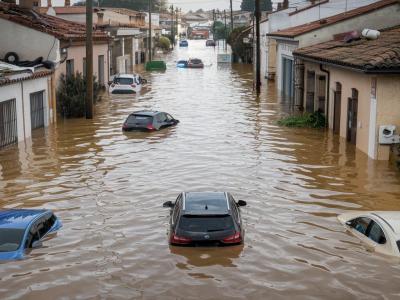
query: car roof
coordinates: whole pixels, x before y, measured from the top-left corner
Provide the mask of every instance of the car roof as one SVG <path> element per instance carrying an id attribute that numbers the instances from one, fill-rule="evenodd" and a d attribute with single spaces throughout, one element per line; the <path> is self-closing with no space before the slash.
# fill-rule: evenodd
<path id="1" fill-rule="evenodd" d="M 143 110 L 141 111 L 136 111 L 130 114 L 133 115 L 137 115 L 150 116 L 154 116 L 162 112 L 158 111 Z"/>
<path id="2" fill-rule="evenodd" d="M 185 192 L 184 195 L 183 208 L 184 214 L 207 215 L 225 214 L 229 214 L 229 204 L 227 199 L 227 193 L 223 192 Z"/>
<path id="3" fill-rule="evenodd" d="M 26 228 L 33 220 L 42 215 L 51 211 L 42 209 L 11 209 L 7 210 L 0 210 L 0 228 Z"/>

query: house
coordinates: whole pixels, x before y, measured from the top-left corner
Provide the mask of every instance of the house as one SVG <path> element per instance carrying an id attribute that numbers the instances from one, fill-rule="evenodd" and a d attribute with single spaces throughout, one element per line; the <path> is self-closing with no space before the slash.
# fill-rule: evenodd
<path id="1" fill-rule="evenodd" d="M 304 76 L 302 85 L 297 87 L 299 94 L 302 94 L 302 105 L 309 111 L 323 109 L 328 117 L 329 128 L 368 155 L 371 159 L 385 160 L 389 159 L 391 146 L 379 144 L 379 125 L 396 125 L 398 134 L 400 127 L 400 26 L 382 30 L 378 39 L 363 38 L 348 41 L 341 40 L 334 40 L 295 50 L 294 55 L 297 61 L 296 65 L 302 68 Z M 386 14 L 388 21 L 391 14 Z M 390 7 L 395 13 L 396 8 Z"/>
<path id="2" fill-rule="evenodd" d="M 111 38 L 109 47 L 110 51 L 110 59 L 109 70 L 110 76 L 119 73 L 132 73 L 135 65 L 142 64 L 146 61 L 146 57 L 148 33 L 148 26 L 146 23 L 146 13 L 123 8 L 95 7 L 93 10 L 93 23 L 99 29 L 107 33 Z M 61 6 L 59 7 L 47 7 L 37 8 L 40 12 L 60 18 L 82 24 L 86 24 L 86 6 Z M 155 31 L 159 28 L 157 23 L 153 23 L 151 27 L 155 30 L 152 32 L 153 38 L 156 34 Z M 157 16 L 152 16 L 152 21 Z"/>
<path id="3" fill-rule="evenodd" d="M 302 1 L 294 0 L 286 0 L 277 4 L 279 9 L 275 11 L 267 16 L 267 19 L 260 23 L 260 32 L 263 40 L 261 44 L 261 62 L 262 66 L 261 71 L 264 76 L 269 79 L 274 80 L 277 72 L 276 67 L 277 64 L 276 59 L 276 40 L 267 35 L 267 34 L 280 30 L 304 24 L 322 19 L 345 12 L 363 6 L 379 1 L 380 0 L 348 0 L 344 1 L 326 0 L 306 0 Z"/>
<path id="4" fill-rule="evenodd" d="M 400 3 L 396 0 L 383 0 L 339 14 L 301 25 L 280 30 L 267 34 L 271 38 L 275 39 L 277 44 L 276 61 L 276 75 L 277 87 L 286 95 L 290 97 L 294 97 L 296 81 L 294 72 L 295 64 L 294 58 L 292 53 L 295 49 L 320 43 L 333 39 L 335 35 L 346 33 L 353 31 L 359 31 L 365 28 L 381 28 L 383 24 L 388 27 L 400 24 Z M 326 84 L 327 76 L 318 80 L 321 87 Z M 324 113 L 326 110 L 326 101 L 324 105 L 321 100 L 320 108 Z M 316 90 L 316 92 L 321 98 L 323 93 Z M 312 109 L 307 106 L 306 109 Z"/>
<path id="5" fill-rule="evenodd" d="M 26 60 L 34 60 L 39 57 L 43 57 L 43 59 L 54 62 L 55 66 L 55 71 L 54 75 L 57 82 L 61 74 L 69 75 L 78 72 L 85 73 L 85 49 L 86 29 L 84 25 L 37 12 L 33 11 L 29 0 L 20 0 L 20 6 L 0 2 L 0 37 L 1 42 L 0 53 L 0 59 L 3 59 L 7 53 L 15 52 L 21 61 Z M 109 38 L 107 34 L 99 30 L 93 30 L 93 38 L 94 74 L 101 85 L 106 85 L 108 81 L 108 48 Z"/>
<path id="6" fill-rule="evenodd" d="M 52 93 L 54 82 L 52 80 L 53 70 L 36 70 L 33 68 L 23 68 L 2 62 L 0 62 L 0 148 L 22 141 L 31 136 L 33 130 L 46 127 L 53 122 L 52 114 L 55 110 L 55 99 Z"/>

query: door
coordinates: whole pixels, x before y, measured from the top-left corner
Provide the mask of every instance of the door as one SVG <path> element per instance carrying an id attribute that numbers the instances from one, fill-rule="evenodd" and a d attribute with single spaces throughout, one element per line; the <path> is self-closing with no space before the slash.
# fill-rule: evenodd
<path id="1" fill-rule="evenodd" d="M 0 148 L 17 142 L 18 138 L 17 127 L 16 101 L 17 100 L 12 99 L 6 101 L 0 102 Z"/>
<path id="2" fill-rule="evenodd" d="M 282 85 L 283 93 L 289 97 L 293 97 L 293 92 L 294 88 L 293 87 L 294 84 L 293 79 L 293 60 L 286 58 L 282 58 L 282 69 L 283 75 L 282 80 Z"/>
<path id="3" fill-rule="evenodd" d="M 336 134 L 340 134 L 340 127 L 341 107 L 341 85 L 340 83 L 336 83 L 336 90 L 334 93 L 334 112 L 333 129 L 333 133 Z"/>
<path id="4" fill-rule="evenodd" d="M 104 84 L 104 55 L 99 55 L 98 58 L 98 81 L 101 86 L 105 85 Z"/>
<path id="5" fill-rule="evenodd" d="M 347 141 L 355 145 L 356 144 L 357 130 L 357 120 L 358 100 L 358 91 L 354 88 L 352 92 L 352 97 L 348 99 L 348 112 L 347 133 Z"/>
<path id="6" fill-rule="evenodd" d="M 34 93 L 30 94 L 31 119 L 31 129 L 33 130 L 39 128 L 44 127 L 44 100 L 43 102 L 44 91 Z"/>

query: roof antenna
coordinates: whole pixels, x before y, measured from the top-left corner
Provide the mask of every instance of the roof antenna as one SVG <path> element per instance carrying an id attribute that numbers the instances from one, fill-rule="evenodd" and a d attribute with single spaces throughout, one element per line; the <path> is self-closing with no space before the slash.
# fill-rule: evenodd
<path id="1" fill-rule="evenodd" d="M 206 210 L 208 210 L 208 206 L 206 204 L 205 209 Z"/>

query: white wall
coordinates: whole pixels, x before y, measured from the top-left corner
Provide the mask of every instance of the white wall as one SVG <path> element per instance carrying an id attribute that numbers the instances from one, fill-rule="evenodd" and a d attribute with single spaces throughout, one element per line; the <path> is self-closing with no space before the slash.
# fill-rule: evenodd
<path id="1" fill-rule="evenodd" d="M 35 92 L 44 91 L 44 114 L 45 128 L 49 125 L 50 121 L 49 100 L 48 81 L 51 77 L 45 77 L 36 79 L 27 80 L 13 84 L 0 87 L 0 102 L 7 101 L 7 100 L 16 99 L 17 122 L 18 140 L 19 142 L 31 136 L 31 123 L 30 100 L 30 94 Z"/>
<path id="2" fill-rule="evenodd" d="M 0 19 L 0 39 L 1 43 L 0 50 L 0 57 L 2 60 L 7 52 L 16 52 L 18 55 L 20 60 L 33 60 L 41 56 L 42 56 L 44 60 L 49 60 L 57 62 L 60 60 L 60 55 L 59 51 L 60 41 L 51 35 L 38 31 L 28 27 L 17 24 L 17 23 L 2 19 Z"/>

